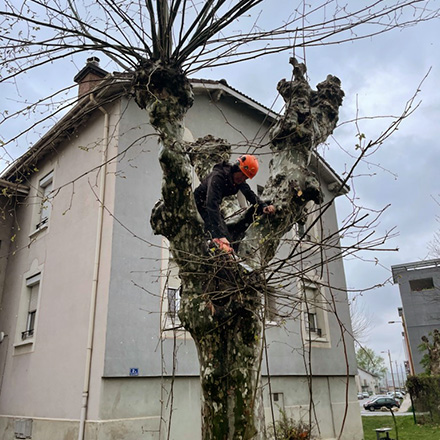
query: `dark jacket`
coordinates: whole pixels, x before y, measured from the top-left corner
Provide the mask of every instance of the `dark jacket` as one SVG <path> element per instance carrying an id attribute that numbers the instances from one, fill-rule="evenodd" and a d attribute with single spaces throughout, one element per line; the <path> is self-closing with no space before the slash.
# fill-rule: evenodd
<path id="1" fill-rule="evenodd" d="M 214 166 L 212 171 L 201 183 L 194 192 L 197 208 L 205 223 L 205 229 L 211 233 L 212 238 L 218 238 L 225 237 L 231 240 L 231 236 L 220 211 L 220 206 L 224 197 L 237 194 L 240 190 L 251 205 L 258 205 L 260 209 L 267 205 L 260 200 L 247 183 L 235 185 L 233 179 L 234 166 L 227 162 L 223 162 Z"/>

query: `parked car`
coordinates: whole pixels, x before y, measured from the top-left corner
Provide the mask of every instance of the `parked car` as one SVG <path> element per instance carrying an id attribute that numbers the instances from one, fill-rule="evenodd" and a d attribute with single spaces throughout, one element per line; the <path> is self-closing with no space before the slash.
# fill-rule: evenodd
<path id="1" fill-rule="evenodd" d="M 364 398 L 363 395 L 363 393 L 358 393 L 357 396 L 358 399 L 360 400 Z"/>
<path id="2" fill-rule="evenodd" d="M 400 399 L 404 399 L 404 395 L 399 391 L 394 391 L 396 392 L 389 392 L 388 391 L 387 396 Z"/>
<path id="3" fill-rule="evenodd" d="M 395 399 L 391 397 L 387 396 L 377 396 L 372 399 L 368 401 L 363 405 L 366 410 L 374 411 L 374 410 L 383 408 L 384 407 L 388 409 L 393 409 L 394 407 L 399 408 L 400 408 L 400 403 Z"/>
<path id="4" fill-rule="evenodd" d="M 364 398 L 369 398 L 370 396 L 368 392 L 366 391 L 365 390 L 362 394 Z"/>

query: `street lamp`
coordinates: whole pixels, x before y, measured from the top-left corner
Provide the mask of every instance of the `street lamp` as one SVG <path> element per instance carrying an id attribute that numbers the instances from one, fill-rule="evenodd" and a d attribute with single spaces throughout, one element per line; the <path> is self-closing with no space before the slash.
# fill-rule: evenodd
<path id="1" fill-rule="evenodd" d="M 401 311 L 399 308 L 399 315 L 402 319 L 401 321 L 397 320 L 392 321 L 388 321 L 388 324 L 401 323 L 403 328 L 403 337 L 405 341 L 406 350 L 409 362 L 409 366 L 410 374 L 412 374 L 413 375 L 415 371 L 413 362 L 411 350 L 408 338 L 408 333 L 406 328 L 406 324 L 404 319 L 403 312 L 401 315 Z"/>
<path id="2" fill-rule="evenodd" d="M 392 363 L 390 352 L 389 348 L 387 351 L 381 351 L 381 353 L 385 353 L 387 352 L 388 354 L 390 366 L 392 380 L 393 384 L 393 389 L 395 393 L 396 391 L 396 390 L 394 378 Z"/>
<path id="3" fill-rule="evenodd" d="M 395 365 L 396 369 L 397 380 L 400 392 L 402 389 L 403 380 L 402 382 L 401 380 L 398 369 L 398 365 L 397 361 L 395 361 Z"/>

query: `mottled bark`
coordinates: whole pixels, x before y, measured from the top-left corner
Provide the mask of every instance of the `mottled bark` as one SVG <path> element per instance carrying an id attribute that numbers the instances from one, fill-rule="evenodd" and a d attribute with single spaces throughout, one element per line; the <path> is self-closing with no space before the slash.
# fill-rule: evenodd
<path id="1" fill-rule="evenodd" d="M 277 89 L 286 102 L 285 114 L 275 125 L 271 131 L 271 148 L 273 153 L 270 165 L 270 176 L 262 195 L 263 199 L 271 200 L 276 208 L 276 215 L 262 217 L 260 221 L 249 228 L 240 246 L 240 256 L 249 259 L 254 267 L 266 265 L 274 256 L 282 238 L 305 214 L 304 209 L 309 200 L 319 204 L 323 200 L 317 177 L 308 169 L 311 153 L 316 146 L 325 141 L 333 131 L 338 121 L 338 110 L 344 95 L 340 87 L 340 79 L 330 75 L 317 86 L 317 91 L 312 90 L 304 76 L 306 69 L 304 64 L 300 64 L 292 57 L 290 61 L 294 68 L 294 81 L 281 80 L 278 84 Z"/>
<path id="2" fill-rule="evenodd" d="M 192 193 L 191 170 L 191 157 L 201 178 L 218 159 L 227 160 L 230 154 L 230 147 L 227 143 L 208 138 L 202 142 L 203 152 L 194 144 L 190 149 L 183 141 L 183 118 L 193 96 L 187 80 L 178 71 L 174 77 L 166 68 L 167 81 L 156 75 L 162 67 L 156 63 L 142 67 L 134 84 L 134 94 L 139 105 L 148 110 L 151 122 L 161 137 L 160 165 L 163 171 L 162 198 L 153 209 L 151 222 L 154 232 L 168 238 L 173 256 L 179 267 L 179 273 L 182 283 L 182 296 L 179 316 L 184 327 L 191 333 L 198 350 L 203 400 L 202 410 L 203 430 L 202 438 L 206 440 L 247 439 L 264 439 L 264 419 L 255 416 L 261 405 L 261 394 L 258 386 L 261 343 L 261 304 L 260 295 L 247 274 L 235 262 L 224 256 L 213 257 L 209 254 L 202 223 L 197 213 Z M 182 88 L 177 92 L 175 86 L 180 80 Z M 173 84 L 173 90 L 166 90 L 169 83 Z M 215 154 L 208 148 L 214 144 Z"/>
<path id="3" fill-rule="evenodd" d="M 422 362 L 425 367 L 425 371 L 429 374 L 436 376 L 440 375 L 440 333 L 438 329 L 434 329 L 432 333 L 432 344 L 427 336 L 421 336 L 422 344 L 418 347 L 422 351 L 426 351 L 424 358 L 423 357 Z"/>
<path id="4" fill-rule="evenodd" d="M 330 76 L 313 92 L 304 78 L 305 67 L 293 60 L 295 78 L 293 82 L 280 81 L 277 88 L 286 101 L 286 113 L 274 127 L 271 134 L 273 156 L 270 165 L 270 177 L 263 194 L 264 199 L 272 200 L 277 209 L 276 215 L 263 217 L 249 228 L 239 250 L 241 256 L 258 269 L 251 275 L 227 255 L 210 255 L 202 222 L 197 212 L 192 191 L 191 166 L 195 168 L 199 178 L 203 178 L 211 169 L 214 164 L 229 158 L 232 149 L 226 141 L 208 136 L 190 145 L 183 143 L 183 117 L 194 100 L 189 82 L 179 70 L 156 63 L 145 63 L 139 67 L 133 86 L 133 93 L 139 106 L 148 110 L 151 123 L 160 135 L 161 145 L 159 160 L 163 171 L 162 198 L 153 209 L 151 223 L 154 232 L 168 238 L 171 252 L 179 268 L 179 274 L 182 284 L 180 319 L 185 329 L 191 333 L 198 350 L 203 399 L 202 412 L 202 440 L 265 439 L 265 433 L 261 390 L 259 386 L 262 343 L 262 299 L 264 292 L 261 270 L 274 256 L 280 240 L 302 214 L 308 200 L 322 201 L 317 179 L 307 169 L 312 149 L 332 132 L 337 122 L 338 109 L 343 95 L 337 78 Z M 229 211 L 237 209 L 228 202 L 222 207 Z"/>
<path id="5" fill-rule="evenodd" d="M 203 138 L 201 138 L 189 145 L 187 150 L 191 158 L 191 162 L 200 181 L 201 181 L 211 172 L 214 165 L 224 161 L 230 161 L 231 151 L 231 145 L 224 139 L 215 138 L 211 135 L 207 135 Z M 228 217 L 234 214 L 234 215 L 241 209 L 236 196 L 231 196 L 224 199 L 221 206 L 221 211 L 228 224 Z"/>
<path id="6" fill-rule="evenodd" d="M 203 439 L 264 439 L 264 421 L 256 417 L 261 401 L 261 392 L 259 388 L 261 343 L 261 297 L 259 292 L 243 273 L 238 265 L 227 257 L 228 256 L 208 258 L 211 271 L 207 276 L 202 286 L 202 292 L 184 295 L 181 302 L 181 309 L 179 315 L 185 328 L 191 332 L 198 349 L 203 399 L 202 411 L 203 421 Z"/>

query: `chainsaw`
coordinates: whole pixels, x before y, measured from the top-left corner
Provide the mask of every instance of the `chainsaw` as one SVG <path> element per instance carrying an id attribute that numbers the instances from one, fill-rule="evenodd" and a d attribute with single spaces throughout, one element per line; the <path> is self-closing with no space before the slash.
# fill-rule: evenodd
<path id="1" fill-rule="evenodd" d="M 213 256 L 223 256 L 236 263 L 242 268 L 245 274 L 252 274 L 254 271 L 254 269 L 244 262 L 240 257 L 236 255 L 232 247 L 228 244 L 224 242 L 217 238 L 208 241 L 208 245 L 209 253 Z"/>

